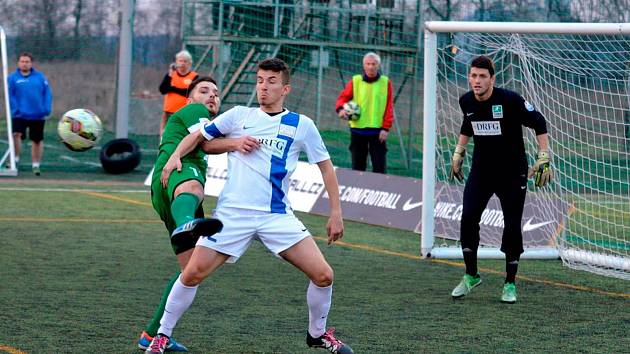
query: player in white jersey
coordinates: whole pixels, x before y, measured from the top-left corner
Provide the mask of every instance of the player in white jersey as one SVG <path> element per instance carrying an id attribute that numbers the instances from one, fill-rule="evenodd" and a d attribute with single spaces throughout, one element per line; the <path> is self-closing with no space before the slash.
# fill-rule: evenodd
<path id="1" fill-rule="evenodd" d="M 336 175 L 329 155 L 318 131 L 310 118 L 284 109 L 283 102 L 290 91 L 288 66 L 280 59 L 272 58 L 259 62 L 257 70 L 257 96 L 260 108 L 236 107 L 222 114 L 198 132 L 190 134 L 181 142 L 163 169 L 161 178 L 164 184 L 174 169 L 181 170 L 180 159 L 204 141 L 220 137 L 237 137 L 248 135 L 258 139 L 260 147 L 248 153 L 230 152 L 228 156 L 228 179 L 219 199 L 215 216 L 223 222 L 223 230 L 211 237 L 200 237 L 191 259 L 170 293 L 160 327 L 147 353 L 162 353 L 177 322 L 193 301 L 198 285 L 225 262 L 235 262 L 256 238 L 272 252 L 286 260 L 304 273 L 310 280 L 307 292 L 309 319 L 306 341 L 309 347 L 323 348 L 332 353 L 347 354 L 353 350 L 334 336 L 334 329 L 326 330 L 326 322 L 332 299 L 333 271 L 304 225 L 294 216 L 287 198 L 289 179 L 296 166 L 300 152 L 305 151 L 310 163 L 316 163 L 320 169 L 330 204 L 330 216 L 326 226 L 329 244 L 341 238 L 344 230 Z"/>

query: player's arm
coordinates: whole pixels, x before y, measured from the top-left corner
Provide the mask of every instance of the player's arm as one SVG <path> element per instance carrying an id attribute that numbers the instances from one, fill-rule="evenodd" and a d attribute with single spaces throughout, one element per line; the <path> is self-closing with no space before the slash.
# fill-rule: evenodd
<path id="1" fill-rule="evenodd" d="M 387 101 L 385 110 L 381 129 L 379 133 L 379 141 L 382 143 L 386 141 L 387 139 L 394 120 L 395 119 L 393 105 L 393 86 L 391 80 L 388 80 L 388 86 Z"/>
<path id="2" fill-rule="evenodd" d="M 237 151 L 246 154 L 251 152 L 259 148 L 260 144 L 256 138 L 247 135 L 239 138 L 221 138 L 203 141 L 201 144 L 201 149 L 207 154 L 219 154 L 227 152 Z"/>
<path id="3" fill-rule="evenodd" d="M 534 177 L 534 182 L 536 187 L 542 187 L 549 183 L 553 177 L 553 172 L 551 168 L 551 155 L 549 147 L 549 140 L 547 132 L 536 136 L 538 147 L 537 159 L 535 163 L 529 171 L 528 178 Z"/>
<path id="4" fill-rule="evenodd" d="M 338 182 L 334 167 L 330 159 L 325 160 L 317 163 L 323 178 L 324 185 L 329 198 L 330 214 L 326 227 L 329 245 L 339 239 L 343 237 L 344 228 L 342 216 Z"/>
<path id="5" fill-rule="evenodd" d="M 11 112 L 11 116 L 13 117 L 17 115 L 19 111 L 18 108 L 18 101 L 16 95 L 16 89 L 13 77 L 9 77 L 8 82 L 9 100 Z"/>
<path id="6" fill-rule="evenodd" d="M 462 111 L 463 120 L 460 129 L 460 134 L 454 151 L 452 156 L 451 167 L 449 174 L 449 179 L 452 181 L 455 177 L 461 182 L 464 178 L 463 170 L 462 168 L 466 151 L 466 146 L 470 138 L 473 134 L 472 124 L 467 113 L 467 104 L 463 95 L 459 100 L 459 104 Z"/>
<path id="7" fill-rule="evenodd" d="M 542 187 L 549 183 L 553 177 L 553 173 L 551 167 L 551 152 L 549 146 L 549 141 L 546 123 L 544 116 L 536 110 L 534 106 L 519 96 L 517 102 L 517 106 L 521 111 L 523 119 L 522 124 L 525 126 L 534 130 L 536 134 L 536 138 L 538 145 L 538 150 L 535 163 L 529 171 L 528 178 L 534 177 L 534 182 L 536 187 Z"/>
<path id="8" fill-rule="evenodd" d="M 168 180 L 172 171 L 176 169 L 180 172 L 182 167 L 181 162 L 181 157 L 184 156 L 192 151 L 205 139 L 200 130 L 194 132 L 189 134 L 180 142 L 175 150 L 169 158 L 162 171 L 160 180 L 163 186 L 167 187 Z"/>
<path id="9" fill-rule="evenodd" d="M 451 169 L 449 175 L 449 179 L 452 181 L 455 177 L 461 182 L 464 178 L 463 170 L 462 168 L 466 151 L 466 146 L 470 138 L 469 136 L 460 133 L 457 144 L 453 153 L 452 158 Z"/>
<path id="10" fill-rule="evenodd" d="M 339 95 L 336 102 L 335 108 L 337 113 L 339 117 L 343 119 L 347 119 L 348 112 L 344 108 L 343 110 L 343 105 L 353 99 L 353 84 L 351 79 L 346 85 Z"/>
<path id="11" fill-rule="evenodd" d="M 50 86 L 46 77 L 44 77 L 43 86 L 43 106 L 45 115 L 48 116 L 51 114 L 52 110 L 52 91 Z"/>
<path id="12" fill-rule="evenodd" d="M 235 124 L 235 117 L 238 117 L 238 111 L 235 107 L 222 114 L 211 122 L 205 125 L 200 129 L 187 135 L 179 144 L 167 162 L 162 171 L 161 178 L 161 183 L 166 188 L 168 180 L 171 173 L 174 169 L 181 171 L 181 157 L 186 155 L 192 151 L 197 147 L 205 140 L 211 141 L 217 138 L 224 138 L 225 134 L 229 134 L 234 130 Z"/>

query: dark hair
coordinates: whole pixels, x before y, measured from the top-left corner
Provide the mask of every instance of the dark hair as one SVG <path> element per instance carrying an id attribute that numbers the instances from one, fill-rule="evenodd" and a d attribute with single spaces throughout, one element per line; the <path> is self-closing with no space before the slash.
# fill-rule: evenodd
<path id="1" fill-rule="evenodd" d="M 33 55 L 29 52 L 23 52 L 21 53 L 20 53 L 18 57 L 18 62 L 21 57 L 29 57 L 31 61 L 35 60 L 33 59 Z"/>
<path id="2" fill-rule="evenodd" d="M 217 85 L 215 80 L 212 77 L 208 76 L 199 76 L 192 81 L 188 88 L 187 95 L 188 98 L 192 92 L 197 85 L 202 82 L 209 82 L 215 84 L 213 85 Z"/>
<path id="3" fill-rule="evenodd" d="M 290 73 L 288 65 L 282 60 L 278 58 L 268 58 L 259 62 L 257 66 L 257 70 L 267 70 L 275 72 L 281 72 L 283 77 L 283 84 L 289 84 L 290 80 Z"/>
<path id="4" fill-rule="evenodd" d="M 479 56 L 475 58 L 471 62 L 470 66 L 471 68 L 476 67 L 474 68 L 486 69 L 490 72 L 490 76 L 493 76 L 495 72 L 495 66 L 493 60 L 486 56 Z"/>

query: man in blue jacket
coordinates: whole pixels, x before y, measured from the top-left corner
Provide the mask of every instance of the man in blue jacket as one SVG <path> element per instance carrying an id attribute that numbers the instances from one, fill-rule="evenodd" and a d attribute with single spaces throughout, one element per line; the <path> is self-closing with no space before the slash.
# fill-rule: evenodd
<path id="1" fill-rule="evenodd" d="M 52 93 L 47 79 L 43 73 L 35 70 L 32 66 L 33 58 L 32 54 L 25 52 L 20 54 L 18 61 L 18 68 L 8 78 L 10 104 L 13 128 L 13 134 L 16 162 L 19 162 L 21 150 L 22 139 L 26 137 L 26 131 L 29 130 L 29 138 L 32 142 L 31 152 L 33 173 L 40 176 L 40 164 L 43 152 L 44 127 L 46 118 L 51 112 L 52 102 Z"/>

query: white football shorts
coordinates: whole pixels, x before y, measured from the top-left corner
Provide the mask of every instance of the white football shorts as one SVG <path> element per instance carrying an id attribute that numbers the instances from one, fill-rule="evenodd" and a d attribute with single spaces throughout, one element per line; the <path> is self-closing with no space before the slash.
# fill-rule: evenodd
<path id="1" fill-rule="evenodd" d="M 254 240 L 258 240 L 269 250 L 277 256 L 282 252 L 294 245 L 311 234 L 304 225 L 295 215 L 270 213 L 265 211 L 261 211 L 231 208 L 224 208 L 215 210 L 214 217 L 223 223 L 222 231 L 210 237 L 200 237 L 196 245 L 206 247 L 231 256 L 226 263 L 235 263 L 249 247 Z"/>

